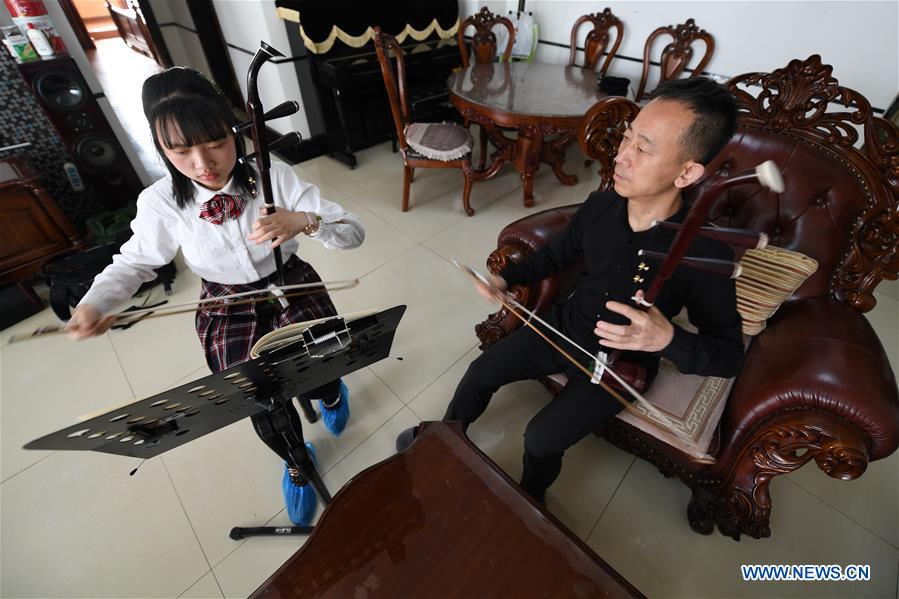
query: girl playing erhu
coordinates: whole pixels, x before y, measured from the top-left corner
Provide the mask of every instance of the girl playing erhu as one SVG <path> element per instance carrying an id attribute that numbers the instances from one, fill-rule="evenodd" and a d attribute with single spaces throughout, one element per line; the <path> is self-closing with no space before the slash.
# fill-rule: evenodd
<path id="1" fill-rule="evenodd" d="M 266 217 L 261 194 L 257 194 L 255 169 L 236 160 L 244 152 L 242 139 L 229 133 L 235 121 L 226 99 L 216 85 L 196 70 L 176 66 L 147 79 L 142 88 L 143 107 L 155 144 L 170 174 L 142 191 L 138 199 L 137 214 L 131 225 L 133 236 L 97 278 L 74 312 L 66 328 L 74 340 L 106 333 L 115 320 L 111 315 L 146 281 L 156 278 L 153 269 L 171 262 L 180 248 L 186 265 L 202 279 L 201 299 L 265 288 L 276 279 L 272 248 L 280 246 L 285 257 L 284 280 L 287 285 L 322 281 L 312 266 L 297 257 L 297 235 L 304 234 L 331 249 L 349 249 L 361 245 L 365 232 L 357 217 L 321 197 L 317 186 L 301 181 L 290 167 L 274 162 L 270 170 L 276 213 Z M 195 326 L 210 369 L 215 373 L 247 360 L 256 341 L 271 330 L 290 324 L 337 314 L 326 292 L 290 299 L 289 307 L 279 311 L 268 302 L 198 309 Z M 318 503 L 312 486 L 294 469 L 285 467 L 282 488 L 290 519 L 298 525 L 309 525 Z M 306 394 L 309 399 L 321 400 L 324 425 L 336 436 L 342 432 L 349 416 L 348 389 L 339 379 Z M 268 446 L 288 464 L 289 456 L 284 441 L 262 437 Z M 266 430 L 267 412 L 252 416 L 255 431 Z"/>

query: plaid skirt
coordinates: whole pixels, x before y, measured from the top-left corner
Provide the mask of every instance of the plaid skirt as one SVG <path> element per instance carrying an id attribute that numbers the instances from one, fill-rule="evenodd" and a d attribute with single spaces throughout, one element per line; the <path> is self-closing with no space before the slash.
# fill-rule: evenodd
<path id="1" fill-rule="evenodd" d="M 214 373 L 248 360 L 253 346 L 262 336 L 273 330 L 291 324 L 336 315 L 336 310 L 328 294 L 323 292 L 288 299 L 290 306 L 282 311 L 279 306 L 273 310 L 264 302 L 232 306 L 224 305 L 198 310 L 195 321 L 196 329 L 210 370 Z M 277 278 L 273 275 L 249 284 L 226 285 L 202 280 L 201 299 L 238 293 L 265 288 Z M 284 285 L 320 282 L 321 278 L 311 265 L 293 255 L 284 266 Z M 235 302 L 245 298 L 224 301 Z"/>

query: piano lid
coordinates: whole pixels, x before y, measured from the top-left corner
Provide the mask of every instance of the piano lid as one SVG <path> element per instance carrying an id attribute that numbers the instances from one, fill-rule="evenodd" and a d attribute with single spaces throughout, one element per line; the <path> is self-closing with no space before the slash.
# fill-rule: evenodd
<path id="1" fill-rule="evenodd" d="M 299 23 L 300 34 L 307 49 L 313 54 L 323 54 L 330 51 L 337 39 L 351 47 L 362 47 L 374 36 L 372 26 L 379 25 L 382 30 L 395 36 L 400 44 L 409 37 L 419 42 L 433 36 L 445 39 L 455 36 L 459 26 L 458 0 L 275 0 L 278 16 L 285 20 Z"/>

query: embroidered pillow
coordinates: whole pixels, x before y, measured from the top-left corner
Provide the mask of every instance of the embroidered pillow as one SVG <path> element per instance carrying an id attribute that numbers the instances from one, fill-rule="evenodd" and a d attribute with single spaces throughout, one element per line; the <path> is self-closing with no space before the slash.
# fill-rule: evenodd
<path id="1" fill-rule="evenodd" d="M 737 308 L 742 318 L 744 334 L 752 336 L 762 333 L 768 320 L 780 306 L 819 267 L 817 261 L 801 253 L 776 247 L 771 246 L 760 249 L 747 250 L 740 262 L 742 271 L 736 280 Z"/>

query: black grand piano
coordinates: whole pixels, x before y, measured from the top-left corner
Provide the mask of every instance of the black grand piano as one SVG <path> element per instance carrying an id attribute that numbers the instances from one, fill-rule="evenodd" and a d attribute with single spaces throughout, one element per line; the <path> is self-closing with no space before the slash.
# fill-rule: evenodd
<path id="1" fill-rule="evenodd" d="M 459 120 L 458 115 L 449 101 L 446 84 L 449 74 L 461 64 L 456 38 L 459 18 L 458 0 L 275 0 L 280 18 L 300 24 L 291 34 L 300 37 L 310 57 L 312 78 L 320 106 L 330 155 L 352 167 L 358 163 L 354 152 L 396 137 L 395 131 L 379 65 L 371 37 L 371 27 L 377 25 L 397 38 L 405 52 L 410 109 L 413 119 L 419 121 Z"/>

